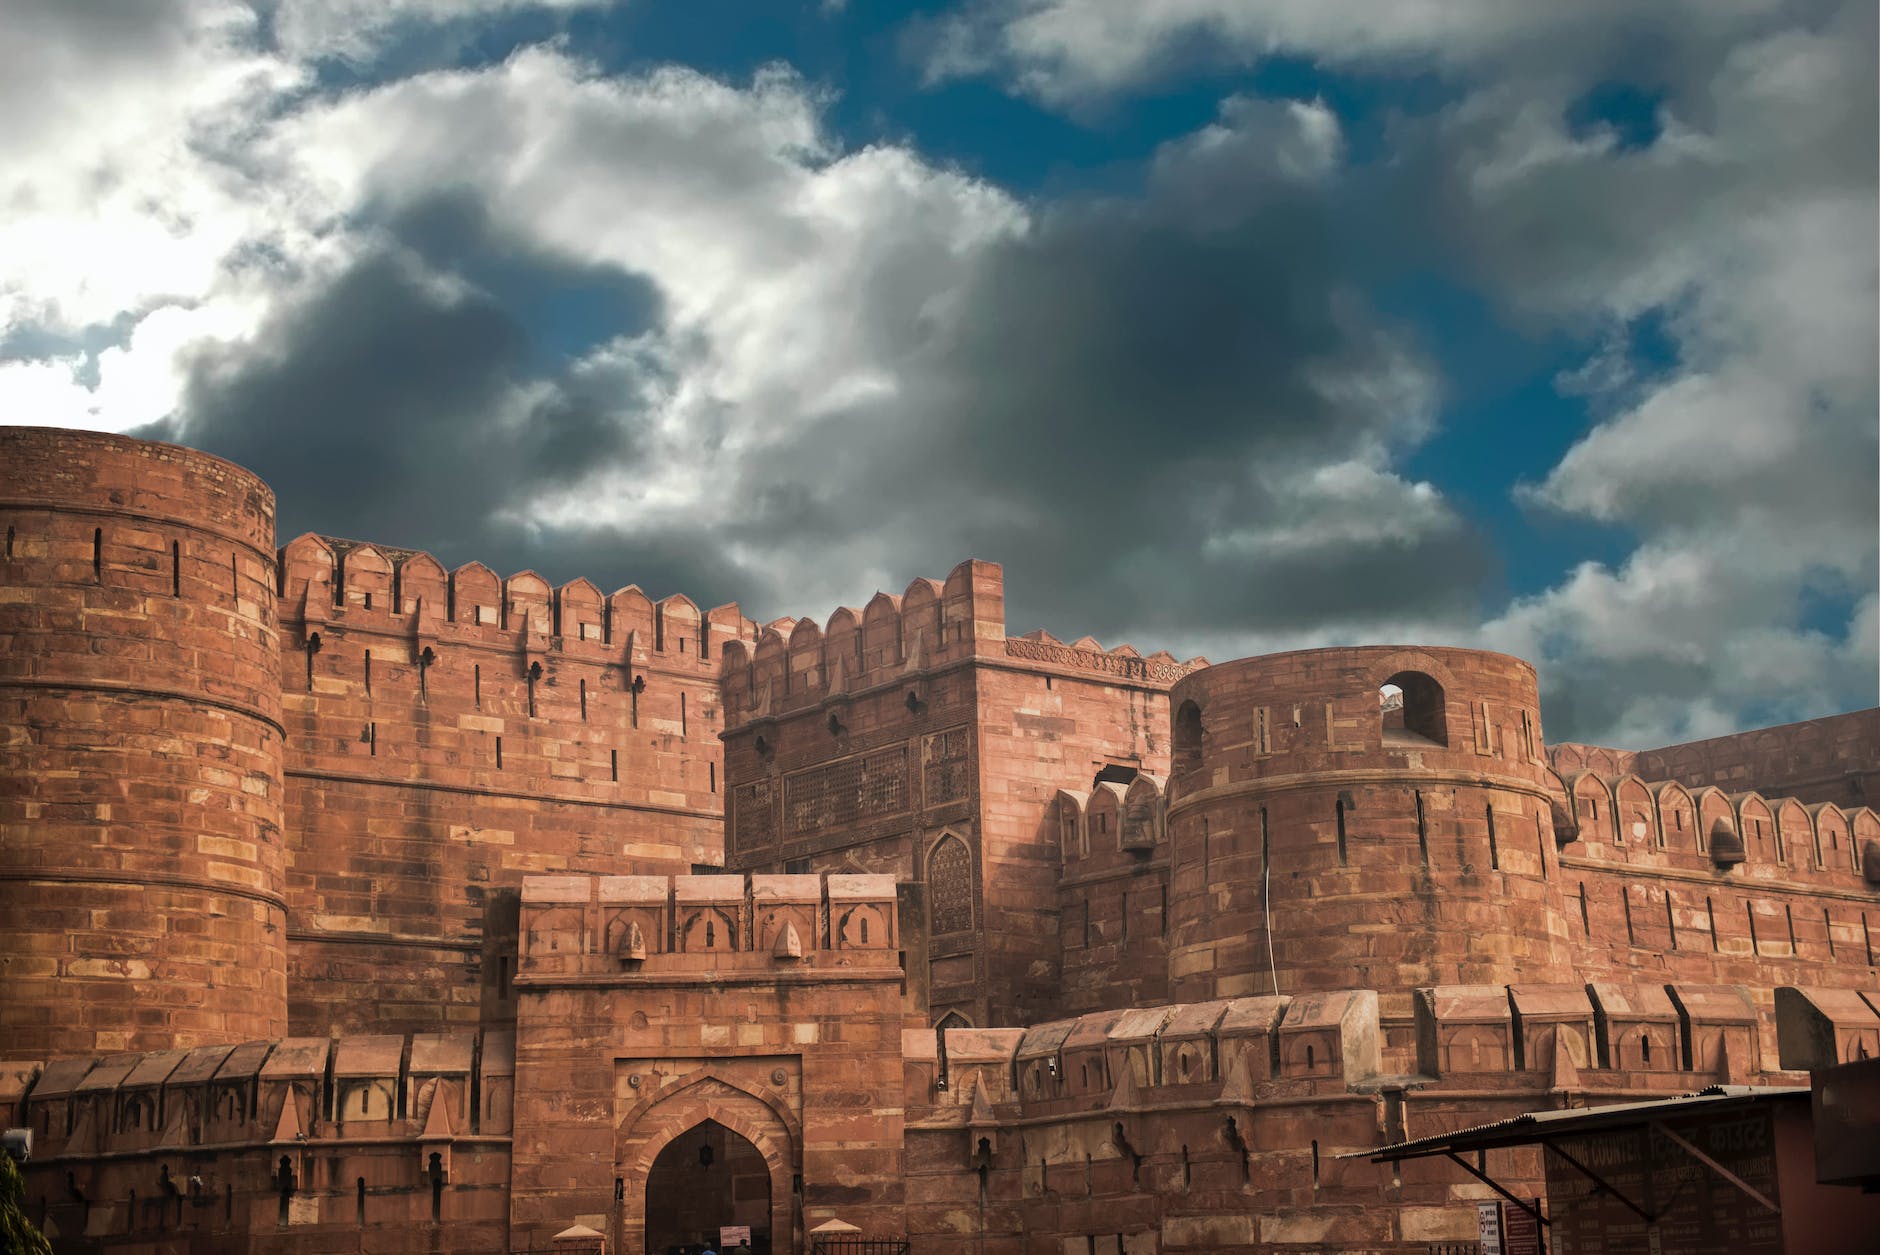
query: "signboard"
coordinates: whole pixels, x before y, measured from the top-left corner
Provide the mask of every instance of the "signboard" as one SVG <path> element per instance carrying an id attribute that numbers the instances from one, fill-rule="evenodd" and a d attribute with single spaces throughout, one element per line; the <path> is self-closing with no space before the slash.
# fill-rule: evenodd
<path id="1" fill-rule="evenodd" d="M 719 1247 L 720 1251 L 735 1250 L 740 1243 L 749 1244 L 751 1233 L 749 1225 L 738 1225 L 736 1226 L 721 1226 Z"/>
<path id="2" fill-rule="evenodd" d="M 1499 1200 L 1478 1202 L 1479 1255 L 1505 1255 L 1502 1240 L 1501 1205 Z"/>
<path id="3" fill-rule="evenodd" d="M 1503 1255 L 1543 1255 L 1541 1226 L 1535 1215 L 1520 1207 L 1506 1203 L 1503 1207 L 1503 1228 L 1502 1233 Z M 1537 1213 L 1540 1208 L 1539 1199 L 1528 1201 Z"/>
<path id="4" fill-rule="evenodd" d="M 1616 1255 L 1620 1253 L 1672 1251 L 1694 1255 L 1782 1255 L 1781 1219 L 1688 1154 L 1656 1125 L 1562 1137 L 1556 1145 L 1657 1220 L 1650 1224 L 1551 1150 L 1544 1154 L 1555 1255 Z M 1716 1117 L 1667 1119 L 1664 1124 L 1779 1206 L 1772 1121 L 1768 1111 L 1753 1109 Z"/>

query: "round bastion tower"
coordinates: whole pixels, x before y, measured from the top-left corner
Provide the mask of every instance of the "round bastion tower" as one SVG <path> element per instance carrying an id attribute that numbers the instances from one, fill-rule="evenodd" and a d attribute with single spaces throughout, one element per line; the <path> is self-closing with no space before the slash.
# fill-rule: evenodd
<path id="1" fill-rule="evenodd" d="M 0 788 L 0 1057 L 27 1058 L 193 1046 L 281 1036 L 287 1029 L 282 807 L 283 765 L 271 491 L 249 471 L 189 449 L 115 436 L 49 429 L 5 428 L 0 443 Z"/>
<path id="2" fill-rule="evenodd" d="M 1356 988 L 1395 990 L 1439 984 L 1493 984 L 1570 979 L 1534 669 L 1512 656 L 1458 649 L 1367 647 L 1300 651 L 1215 665 L 1182 678 L 1171 690 L 1173 765 L 1168 820 L 1172 843 L 1170 971 L 1176 1001 Z"/>

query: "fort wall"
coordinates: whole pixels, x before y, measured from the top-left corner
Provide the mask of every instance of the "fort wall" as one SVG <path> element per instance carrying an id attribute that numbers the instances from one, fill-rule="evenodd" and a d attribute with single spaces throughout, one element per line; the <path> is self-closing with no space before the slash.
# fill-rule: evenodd
<path id="1" fill-rule="evenodd" d="M 28 1055 L 185 1047 L 281 1034 L 286 1028 L 282 734 L 272 556 L 273 497 L 261 480 L 236 466 L 183 448 L 88 433 L 11 428 L 0 431 L 0 643 L 0 708 L 6 725 L 0 758 L 0 913 L 9 921 L 0 932 L 0 1034 L 8 1052 Z"/>
<path id="2" fill-rule="evenodd" d="M 930 922 L 927 976 L 933 1016 L 978 1025 L 1016 1023 L 1059 1012 L 1066 1005 L 1059 939 L 1059 845 L 1051 800 L 1064 782 L 1167 770 L 1166 686 L 1202 662 L 1182 664 L 1162 653 L 1145 659 L 1126 645 L 1107 652 L 1088 640 L 1066 645 L 1042 633 L 1005 638 L 1002 573 L 994 564 L 967 561 L 941 581 L 916 579 L 900 597 L 879 593 L 862 612 L 840 608 L 826 623 L 785 619 L 767 626 L 750 652 L 731 646 L 724 665 L 729 866 L 740 869 L 888 871 L 920 886 Z"/>
<path id="3" fill-rule="evenodd" d="M 1175 763 L 1168 814 L 1174 865 L 1169 979 L 1177 998 L 1226 997 L 1356 987 L 1403 990 L 1419 985 L 1480 983 L 1512 970 L 1541 982 L 1570 976 L 1534 674 L 1526 662 L 1477 651 L 1375 647 L 1305 651 L 1210 667 L 1174 685 Z M 1402 710 L 1384 710 L 1379 693 L 1385 685 L 1402 686 Z M 1392 1004 L 1386 1016 L 1401 1023 L 1410 1008 Z"/>
<path id="4" fill-rule="evenodd" d="M 585 579 L 556 588 L 529 572 L 502 579 L 474 562 L 448 573 L 429 555 L 305 535 L 281 551 L 282 643 L 277 672 L 289 741 L 286 760 L 293 1031 L 317 1033 L 368 1028 L 399 1031 L 503 1021 L 513 1015 L 512 964 L 517 890 L 523 875 L 540 872 L 681 872 L 723 861 L 717 670 L 724 648 L 752 629 L 732 605 L 702 613 L 682 595 L 654 603 L 633 586 L 605 598 Z"/>
<path id="5" fill-rule="evenodd" d="M 34 1155 L 27 1165 L 26 1213 L 62 1249 L 164 1250 L 192 1255 L 253 1248 L 294 1255 L 340 1249 L 387 1253 L 436 1248 L 446 1232 L 452 1252 L 508 1251 L 506 1222 L 514 1064 L 513 1033 L 298 1038 L 61 1060 L 0 1076 L 0 1118 L 34 1132 Z"/>

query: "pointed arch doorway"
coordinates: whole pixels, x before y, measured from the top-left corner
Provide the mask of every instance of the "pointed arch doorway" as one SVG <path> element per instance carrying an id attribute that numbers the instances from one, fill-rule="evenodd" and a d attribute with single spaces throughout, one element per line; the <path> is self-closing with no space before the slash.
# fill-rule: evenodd
<path id="1" fill-rule="evenodd" d="M 772 1250 L 772 1168 L 758 1149 L 741 1134 L 708 1117 L 670 1140 L 658 1154 L 645 1178 L 645 1250 L 651 1255 L 690 1255 L 708 1243 L 717 1250 L 720 1230 L 726 1226 L 748 1226 L 753 1253 Z"/>

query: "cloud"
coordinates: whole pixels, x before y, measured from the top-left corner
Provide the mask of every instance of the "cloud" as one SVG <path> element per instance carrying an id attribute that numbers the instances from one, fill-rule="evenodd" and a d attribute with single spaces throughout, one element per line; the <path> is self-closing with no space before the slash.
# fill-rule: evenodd
<path id="1" fill-rule="evenodd" d="M 848 147 L 829 129 L 829 91 L 778 65 L 736 82 L 679 65 L 608 74 L 560 46 L 520 48 L 499 63 L 323 81 L 309 63 L 337 57 L 369 67 L 409 31 L 472 30 L 523 5 L 398 5 L 381 25 L 321 27 L 313 9 L 194 6 L 151 18 L 59 5 L 29 11 L 44 63 L 17 62 L 57 104 L 0 141 L 36 172 L 0 190 L 0 402 L 8 414 L 162 433 L 251 464 L 278 488 L 284 536 L 307 528 L 432 549 L 443 558 L 741 601 L 756 615 L 827 612 L 975 554 L 1007 564 L 1010 625 L 1226 656 L 1331 641 L 1416 638 L 1507 647 L 1542 664 L 1551 735 L 1659 742 L 1870 701 L 1874 679 L 1875 247 L 1872 14 L 1860 6 L 1676 5 L 1687 32 L 1648 5 L 1552 12 L 1487 3 L 1373 6 L 1086 5 L 1074 30 L 1061 4 L 979 7 L 943 29 L 986 68 L 1044 100 L 1082 101 L 1172 73 L 1207 35 L 1230 61 L 1286 51 L 1378 74 L 1435 67 L 1451 88 L 1443 108 L 1390 122 L 1383 158 L 1355 163 L 1341 118 L 1324 102 L 1229 95 L 1209 123 L 1160 145 L 1127 192 L 1025 200 L 899 143 Z M 1535 515 L 1617 529 L 1637 541 L 1623 561 L 1581 564 L 1544 590 L 1498 606 L 1503 553 L 1411 458 L 1440 430 L 1448 391 L 1421 331 L 1376 308 L 1379 275 L 1420 266 L 1479 293 L 1510 326 L 1587 344 L 1587 362 L 1561 379 L 1590 421 L 1551 467 L 1511 490 Z M 1578 116 L 1578 101 L 1636 55 L 1649 59 L 1658 114 L 1642 140 Z M 55 71 L 90 39 L 124 90 L 64 91 Z"/>
<path id="2" fill-rule="evenodd" d="M 1522 5 L 1493 0 L 1433 0 L 1412 4 L 1379 4 L 1366 0 L 1171 0 L 1147 5 L 1134 0 L 977 0 L 914 26 L 910 42 L 930 81 L 984 74 L 998 76 L 1023 93 L 1060 106 L 1145 87 L 1190 68 L 1253 64 L 1267 56 L 1288 55 L 1371 68 L 1493 73 L 1515 79 L 1610 68 L 1617 57 L 1657 67 L 1710 55 L 1718 44 L 1777 20 L 1784 6 L 1774 0 L 1666 0 L 1647 6 L 1624 0 L 1584 0 L 1572 5 Z"/>
<path id="3" fill-rule="evenodd" d="M 1466 620 L 1493 565 L 1485 543 L 1430 485 L 1402 479 L 1393 461 L 1428 433 L 1437 390 L 1412 338 L 1377 319 L 1346 275 L 1321 218 L 1342 152 L 1335 118 L 1318 105 L 1227 101 L 1218 122 L 1158 153 L 1143 197 L 1026 207 L 994 188 L 885 145 L 844 152 L 824 133 L 817 90 L 776 69 L 741 87 L 678 68 L 604 77 L 564 54 L 536 48 L 493 68 L 423 74 L 294 112 L 267 139 L 333 217 L 367 218 L 352 265 L 315 281 L 253 341 L 201 356 L 170 431 L 269 475 L 292 516 L 468 557 L 621 581 L 683 553 L 695 597 L 740 595 L 763 614 L 828 608 L 976 553 L 998 556 L 1013 573 L 1015 627 L 1047 619 L 1067 630 L 1174 636 L 1257 631 L 1296 635 L 1424 613 Z M 642 282 L 645 319 L 558 365 L 546 366 L 464 257 Z M 465 223 L 438 206 L 472 206 L 474 240 L 442 247 Z"/>

